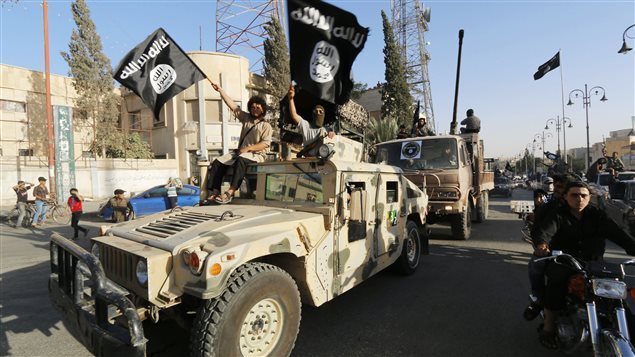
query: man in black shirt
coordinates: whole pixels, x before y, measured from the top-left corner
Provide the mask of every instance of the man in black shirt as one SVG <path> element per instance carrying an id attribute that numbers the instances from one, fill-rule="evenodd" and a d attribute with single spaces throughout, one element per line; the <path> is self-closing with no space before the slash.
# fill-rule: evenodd
<path id="1" fill-rule="evenodd" d="M 19 210 L 19 214 L 14 228 L 20 227 L 23 219 L 26 214 L 26 209 L 28 194 L 28 190 L 34 185 L 31 183 L 27 183 L 21 180 L 13 187 L 13 189 L 17 196 L 16 206 Z"/>
<path id="2" fill-rule="evenodd" d="M 635 255 L 635 238 L 623 230 L 602 211 L 595 207 L 589 205 L 590 197 L 590 190 L 586 183 L 577 181 L 568 183 L 564 192 L 566 204 L 560 207 L 553 213 L 544 218 L 537 229 L 533 238 L 535 247 L 534 256 L 548 256 L 552 250 L 559 250 L 571 255 L 582 261 L 602 260 L 605 249 L 605 239 L 609 239 L 621 247 L 630 255 Z M 545 313 L 544 326 L 541 332 L 541 341 L 547 348 L 556 348 L 554 327 L 555 311 L 560 310 L 565 307 L 565 298 L 567 291 L 567 281 L 572 272 L 568 267 L 559 264 L 549 263 L 546 269 L 546 274 L 548 278 L 544 301 Z"/>

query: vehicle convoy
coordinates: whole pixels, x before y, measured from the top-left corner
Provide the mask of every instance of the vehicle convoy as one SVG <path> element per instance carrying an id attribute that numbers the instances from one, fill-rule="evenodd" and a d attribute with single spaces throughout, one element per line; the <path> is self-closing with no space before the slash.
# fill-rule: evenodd
<path id="1" fill-rule="evenodd" d="M 471 221 L 482 222 L 488 217 L 489 191 L 494 188 L 494 172 L 486 169 L 483 156 L 483 143 L 477 132 L 464 134 L 418 137 L 388 141 L 377 144 L 376 162 L 397 166 L 403 169 L 405 176 L 419 187 L 426 190 L 429 200 L 429 209 L 427 220 L 430 224 L 441 221 L 450 221 L 453 238 L 464 240 L 469 239 L 471 234 Z"/>
<path id="2" fill-rule="evenodd" d="M 50 246 L 52 272 L 49 281 L 50 298 L 84 345 L 97 356 L 116 356 L 122 354 L 145 355 L 147 342 L 143 326 L 165 319 L 172 319 L 191 331 L 190 348 L 192 356 L 285 356 L 291 353 L 299 330 L 301 303 L 319 306 L 349 290 L 390 265 L 405 274 L 414 273 L 420 262 L 420 255 L 428 252 L 428 230 L 426 224 L 427 196 L 395 166 L 360 163 L 361 146 L 355 147 L 345 138 L 338 136 L 319 149 L 321 157 L 248 165 L 246 182 L 232 204 L 179 208 L 110 226 L 102 236 L 94 238 L 91 252 L 86 251 L 71 241 L 53 233 Z"/>
<path id="3" fill-rule="evenodd" d="M 566 306 L 563 310 L 559 311 L 555 321 L 557 348 L 571 355 L 584 354 L 591 349 L 594 356 L 635 356 L 635 349 L 632 344 L 629 334 L 626 300 L 628 293 L 625 277 L 624 266 L 635 265 L 635 260 L 629 260 L 619 264 L 602 261 L 581 262 L 572 256 L 555 250 L 551 256 L 541 258 L 537 260 L 553 260 L 557 263 L 571 268 L 575 274 L 568 280 Z M 535 297 L 530 294 L 530 301 L 535 302 Z"/>

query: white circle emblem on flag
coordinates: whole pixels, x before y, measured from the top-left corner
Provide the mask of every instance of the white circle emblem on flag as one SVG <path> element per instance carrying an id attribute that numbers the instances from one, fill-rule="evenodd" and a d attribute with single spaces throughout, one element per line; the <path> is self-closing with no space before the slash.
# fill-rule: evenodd
<path id="1" fill-rule="evenodd" d="M 165 92 L 176 80 L 177 74 L 174 68 L 169 65 L 165 64 L 160 64 L 151 70 L 150 74 L 150 78 L 152 86 L 154 90 L 157 94 L 161 94 Z"/>
<path id="2" fill-rule="evenodd" d="M 325 41 L 319 41 L 314 48 L 310 63 L 310 76 L 313 81 L 320 83 L 325 83 L 333 80 L 339 68 L 340 60 L 339 53 L 336 47 Z"/>

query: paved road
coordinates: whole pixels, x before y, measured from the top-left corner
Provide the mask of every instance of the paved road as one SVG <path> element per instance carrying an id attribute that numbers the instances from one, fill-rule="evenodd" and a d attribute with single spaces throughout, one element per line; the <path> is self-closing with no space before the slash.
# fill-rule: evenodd
<path id="1" fill-rule="evenodd" d="M 527 323 L 520 317 L 526 302 L 527 283 L 526 266 L 531 248 L 519 239 L 521 221 L 509 211 L 509 198 L 491 198 L 489 220 L 473 227 L 473 237 L 468 241 L 450 241 L 449 228 L 433 225 L 430 255 L 425 257 L 418 271 L 412 276 L 404 277 L 384 272 L 319 308 L 304 306 L 300 332 L 293 356 L 532 356 L 556 356 L 560 354 L 545 350 L 538 344 L 535 332 L 538 322 Z M 90 355 L 67 331 L 48 301 L 46 283 L 49 271 L 47 243 L 50 232 L 55 231 L 68 236 L 72 232 L 70 227 L 50 226 L 43 230 L 12 229 L 2 223 L 0 245 L 0 300 L 1 310 L 0 355 L 29 356 L 85 356 Z M 183 355 L 187 353 L 187 334 L 173 327 L 168 336 L 161 336 L 160 340 L 169 344 L 151 345 L 154 356 Z M 89 215 L 85 220 L 94 235 L 101 221 L 95 215 Z M 530 191 L 516 190 L 513 199 L 529 199 Z M 615 258 L 623 257 L 614 246 L 610 246 L 608 256 Z M 81 244 L 88 246 L 88 239 L 82 239 Z"/>

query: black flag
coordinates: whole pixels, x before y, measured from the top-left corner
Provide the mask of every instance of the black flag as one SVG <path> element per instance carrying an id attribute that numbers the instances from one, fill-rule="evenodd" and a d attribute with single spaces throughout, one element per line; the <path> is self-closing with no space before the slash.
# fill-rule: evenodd
<path id="1" fill-rule="evenodd" d="M 174 96 L 206 77 L 196 65 L 162 28 L 159 28 L 141 43 L 131 50 L 120 62 L 114 74 L 114 79 L 138 95 L 147 106 L 153 109 L 154 116 L 158 119 L 162 106 Z"/>
<path id="2" fill-rule="evenodd" d="M 541 78 L 546 74 L 552 70 L 560 66 L 560 63 L 559 52 L 548 61 L 540 66 L 539 66 L 537 71 L 534 75 L 534 80 L 537 80 Z"/>
<path id="3" fill-rule="evenodd" d="M 288 17 L 290 40 L 290 59 L 292 79 L 304 89 L 320 99 L 339 104 L 343 104 L 349 99 L 353 86 L 350 72 L 354 61 L 363 48 L 367 38 L 369 29 L 359 25 L 354 15 L 327 3 L 317 0 L 288 0 Z"/>

